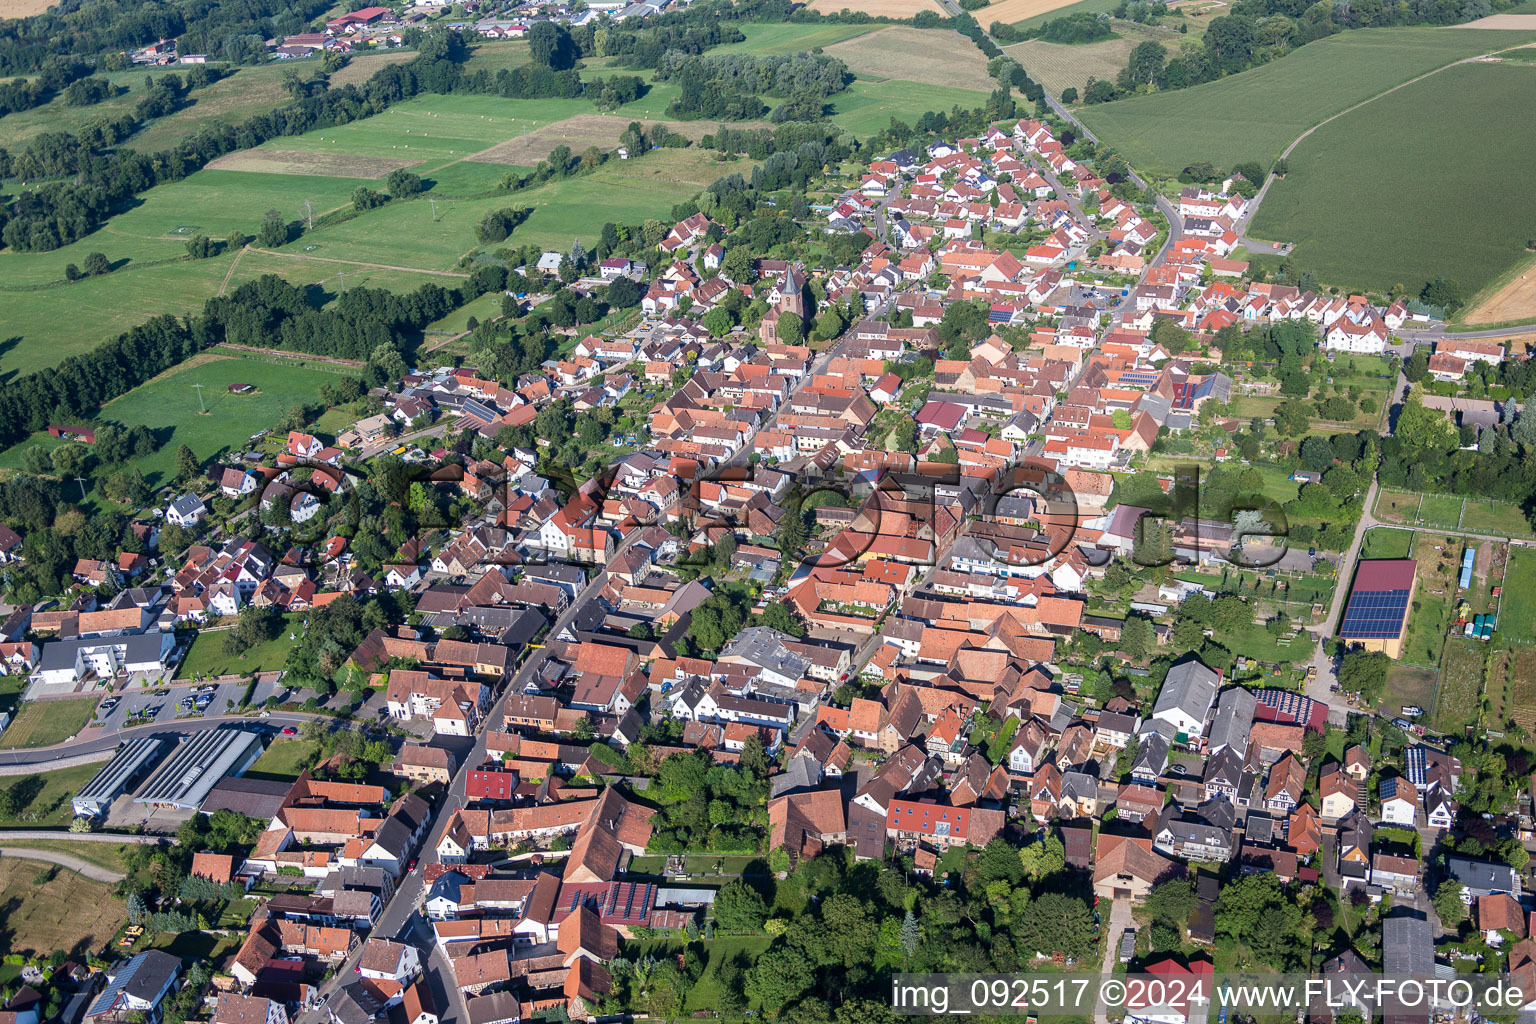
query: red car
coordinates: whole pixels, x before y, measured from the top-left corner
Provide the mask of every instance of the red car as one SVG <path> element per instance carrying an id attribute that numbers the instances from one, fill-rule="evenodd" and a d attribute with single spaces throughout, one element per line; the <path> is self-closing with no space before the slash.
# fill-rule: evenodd
<path id="1" fill-rule="evenodd" d="M 291 726 L 287 726 L 281 730 L 281 734 L 285 736 L 292 736 L 297 734 L 297 729 Z"/>

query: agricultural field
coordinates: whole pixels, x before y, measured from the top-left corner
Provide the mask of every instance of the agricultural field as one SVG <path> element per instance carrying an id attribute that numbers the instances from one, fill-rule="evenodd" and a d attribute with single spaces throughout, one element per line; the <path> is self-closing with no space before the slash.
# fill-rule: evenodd
<path id="1" fill-rule="evenodd" d="M 1050 8 L 1023 18 L 1005 22 L 1023 29 L 1032 28 L 1052 19 L 1080 13 L 1096 14 L 1113 11 L 1118 5 L 1119 0 L 1078 0 L 1078 2 L 1062 5 L 1037 5 Z M 1005 20 L 996 16 L 995 12 L 1000 5 L 994 4 L 977 12 L 979 22 L 985 27 L 990 26 L 994 21 Z M 1005 9 L 1004 14 L 1011 13 Z"/>
<path id="2" fill-rule="evenodd" d="M 126 917 L 126 904 L 112 895 L 111 886 L 84 878 L 69 870 L 21 858 L 0 858 L 0 907 L 6 911 L 0 918 L 0 948 L 15 952 L 28 951 L 45 953 L 60 948 L 79 956 L 97 951 L 122 925 Z"/>
<path id="3" fill-rule="evenodd" d="M 1484 657 L 1488 647 L 1480 641 L 1458 638 L 1449 640 L 1446 644 L 1431 722 L 1436 730 L 1452 735 L 1460 735 L 1467 726 L 1477 724 L 1483 684 Z"/>
<path id="4" fill-rule="evenodd" d="M 185 443 L 205 462 L 244 449 L 248 436 L 271 425 L 295 406 L 316 402 L 322 385 L 333 380 L 346 369 L 312 361 L 266 362 L 207 351 L 105 405 L 96 421 L 151 425 L 164 443 L 159 451 L 127 463 L 128 468 L 140 471 L 151 488 L 167 484 L 174 476 L 176 448 Z M 0 457 L 0 468 L 19 468 L 24 450 L 33 445 L 56 446 L 60 443 L 44 434 L 12 447 Z M 227 392 L 228 384 L 257 383 L 257 393 L 236 396 Z M 196 384 L 202 384 L 202 399 L 209 413 L 200 413 Z M 9 739 L 15 726 L 0 738 L 0 747 Z"/>
<path id="5" fill-rule="evenodd" d="M 1509 651 L 1507 657 L 1505 704 L 1508 719 L 1513 721 L 1528 733 L 1536 733 L 1536 649 L 1526 648 L 1514 648 Z"/>
<path id="6" fill-rule="evenodd" d="M 1412 548 L 1413 534 L 1409 531 L 1378 527 L 1368 531 L 1363 540 L 1360 555 L 1362 559 L 1392 559 L 1409 557 Z"/>
<path id="7" fill-rule="evenodd" d="M 1460 321 L 1472 325 L 1483 325 L 1530 319 L 1536 315 L 1536 261 L 1526 261 L 1487 288 L 1481 296 L 1473 300 L 1469 309 L 1459 315 Z M 1536 50 L 1531 50 L 1532 59 L 1536 61 Z"/>
<path id="8" fill-rule="evenodd" d="M 843 60 L 860 80 L 875 82 L 894 80 L 912 81 L 928 85 L 966 88 L 990 92 L 997 84 L 986 72 L 987 59 L 968 38 L 949 30 L 888 27 L 826 48 L 827 55 Z"/>
<path id="9" fill-rule="evenodd" d="M 1153 39 L 1174 51 L 1187 36 L 1127 21 L 1113 22 L 1116 38 L 1078 45 L 1056 43 L 1035 39 L 1003 47 L 1004 51 L 1015 58 L 1048 92 L 1058 95 L 1067 87 L 1075 87 L 1081 92 L 1089 78 L 1112 81 L 1127 64 L 1131 51 L 1142 42 Z"/>
<path id="10" fill-rule="evenodd" d="M 0 749 L 14 749 L 50 746 L 68 740 L 89 723 L 99 699 L 93 697 L 41 701 L 35 700 L 22 704 L 13 721 L 0 736 Z"/>
<path id="11" fill-rule="evenodd" d="M 997 20 L 1008 24 L 1035 23 L 1050 18 L 1087 10 L 1096 13 L 1101 10 L 1108 10 L 1114 7 L 1113 3 L 1100 7 L 1063 0 L 996 0 L 985 8 L 972 12 L 983 27 L 989 26 Z"/>
<path id="12" fill-rule="evenodd" d="M 934 11 L 941 14 L 948 14 L 936 0 L 812 0 L 808 7 L 824 13 L 836 13 L 842 11 L 863 12 L 875 17 L 885 17 L 901 19 L 909 18 L 921 11 Z"/>
<path id="13" fill-rule="evenodd" d="M 1476 63 L 1459 66 L 1401 89 L 1320 128 L 1290 154 L 1288 175 L 1273 184 L 1251 227 L 1256 236 L 1295 242 L 1294 260 L 1326 281 L 1354 288 L 1386 289 L 1402 281 L 1412 292 L 1439 274 L 1457 280 L 1470 296 L 1523 260 L 1536 210 L 1536 195 L 1508 170 L 1536 162 L 1536 136 L 1529 131 L 1527 112 L 1536 107 L 1536 67 Z M 1416 135 L 1414 125 L 1444 123 L 1431 139 Z"/>
<path id="14" fill-rule="evenodd" d="M 515 39 L 513 40 L 483 40 L 471 45 L 469 56 L 463 65 L 466 72 L 484 70 L 494 75 L 497 71 L 505 69 L 509 70 L 527 63 L 531 60 L 529 45 L 526 40 Z"/>
<path id="15" fill-rule="evenodd" d="M 953 107 L 976 108 L 986 104 L 988 93 L 976 90 L 934 85 L 915 88 L 909 82 L 893 81 L 876 83 L 856 81 L 847 90 L 832 97 L 833 114 L 830 120 L 856 136 L 866 137 L 888 127 L 892 117 L 910 124 L 924 113 L 930 111 L 948 111 Z"/>
<path id="16" fill-rule="evenodd" d="M 1526 40 L 1521 33 L 1486 30 L 1448 30 L 1415 27 L 1348 31 L 1308 44 L 1279 60 L 1221 80 L 1186 89 L 1147 95 L 1084 108 L 1079 117 L 1100 139 L 1118 150 L 1136 167 L 1153 175 L 1174 176 L 1191 163 L 1208 162 L 1222 169 L 1250 159 L 1269 164 L 1303 132 L 1330 117 L 1420 75 L 1465 58 L 1512 46 Z M 1368 191 L 1384 197 L 1393 194 L 1378 177 Z M 1415 144 L 1415 158 L 1408 163 L 1417 169 L 1418 133 L 1401 140 L 1401 145 Z M 1373 169 L 1387 165 L 1378 155 L 1366 165 Z M 1446 153 L 1464 153 L 1463 147 L 1446 146 Z M 1273 201 L 1273 188 L 1262 209 L 1267 211 Z M 1290 170 L 1300 170 L 1293 154 Z M 1488 167 L 1502 166 L 1490 158 Z"/>
<path id="17" fill-rule="evenodd" d="M 530 167 L 545 159 L 556 146 L 565 145 L 576 155 L 593 146 L 604 152 L 613 150 L 619 143 L 623 134 L 634 118 L 586 112 L 568 117 L 507 140 L 478 154 L 476 160 L 448 166 L 444 171 L 451 172 L 459 167 L 480 164 L 508 165 Z M 648 126 L 661 122 L 672 132 L 683 135 L 696 142 L 717 129 L 719 121 L 658 121 L 650 120 L 644 123 Z M 765 123 L 746 122 L 737 127 L 770 127 Z M 501 166 L 498 173 L 504 175 L 508 168 Z"/>
<path id="18" fill-rule="evenodd" d="M 832 47 L 845 41 L 877 31 L 878 25 L 791 23 L 742 23 L 737 26 L 746 37 L 746 41 L 710 48 L 710 54 L 747 53 L 758 55 L 781 55 Z M 613 68 L 614 73 L 622 73 L 622 69 Z"/>
<path id="19" fill-rule="evenodd" d="M 146 153 L 169 149 L 204 126 L 218 122 L 233 124 L 292 102 L 282 86 L 284 74 L 296 72 L 306 78 L 320 68 L 319 60 L 303 60 L 231 69 L 224 79 L 188 93 L 181 109 L 151 121 L 123 145 Z M 128 92 L 97 104 L 81 107 L 67 106 L 59 96 L 38 108 L 5 116 L 3 133 L 6 146 L 15 152 L 43 131 L 76 131 L 90 123 L 132 114 L 145 92 L 144 79 L 169 74 L 185 75 L 186 69 L 155 68 L 133 68 L 100 75 L 116 85 L 127 87 Z M 396 51 L 388 53 L 354 55 L 348 66 L 330 76 L 333 85 L 360 84 L 383 66 L 416 57 L 414 51 Z"/>
<path id="20" fill-rule="evenodd" d="M 592 245 L 605 222 L 634 223 L 668 216 L 674 204 L 729 172 L 750 172 L 750 162 L 718 163 L 716 155 L 705 151 L 671 149 L 652 152 L 637 160 L 612 161 L 590 175 L 552 182 L 521 192 L 436 204 L 436 218 L 426 197 L 387 206 L 306 236 L 306 251 L 320 257 L 439 270 L 450 269 L 474 243 L 476 225 L 491 211 L 508 207 L 529 207 L 533 213 L 513 234 L 514 243 L 566 249 L 577 236 Z"/>

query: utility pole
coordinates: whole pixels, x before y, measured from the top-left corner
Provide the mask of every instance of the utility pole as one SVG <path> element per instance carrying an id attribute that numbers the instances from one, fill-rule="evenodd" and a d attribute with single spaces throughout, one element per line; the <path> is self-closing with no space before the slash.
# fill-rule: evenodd
<path id="1" fill-rule="evenodd" d="M 345 277 L 344 272 L 339 272 L 340 284 L 340 288 L 341 294 L 345 295 Z"/>
<path id="2" fill-rule="evenodd" d="M 305 200 L 308 229 L 312 231 L 313 229 L 313 219 L 312 202 L 309 200 Z"/>
<path id="3" fill-rule="evenodd" d="M 436 223 L 438 219 L 435 209 L 435 198 L 429 196 L 429 202 L 431 205 L 433 223 Z"/>
<path id="4" fill-rule="evenodd" d="M 200 411 L 206 414 L 206 407 L 203 400 L 202 392 L 203 384 L 199 383 L 195 383 L 192 387 L 197 390 L 200 406 Z"/>
<path id="5" fill-rule="evenodd" d="M 75 477 L 74 479 L 80 486 L 82 501 L 86 500 L 86 492 L 84 486 L 85 478 L 79 477 Z"/>

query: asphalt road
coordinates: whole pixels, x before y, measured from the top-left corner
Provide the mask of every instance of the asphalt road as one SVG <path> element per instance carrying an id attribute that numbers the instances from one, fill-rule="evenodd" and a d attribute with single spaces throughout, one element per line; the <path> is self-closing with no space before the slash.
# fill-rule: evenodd
<path id="1" fill-rule="evenodd" d="M 417 909 L 425 891 L 424 874 L 427 866 L 438 862 L 435 849 L 454 812 L 465 805 L 466 776 L 486 759 L 486 729 L 503 721 L 509 695 L 522 692 L 549 656 L 547 648 L 533 649 L 493 704 L 467 753 L 460 753 L 458 769 L 445 794 L 433 809 L 433 822 L 419 852 L 416 867 L 401 877 L 393 897 L 376 922 L 372 934 L 383 936 L 404 936 L 427 951 L 427 969 L 430 991 L 446 1000 L 438 1006 L 441 1022 L 453 1024 L 467 1019 L 462 997 L 450 968 L 435 946 L 431 929 Z M 552 625 L 546 636 L 553 637 L 566 627 L 586 603 L 596 598 L 606 580 L 606 572 L 599 572 Z M 320 989 L 322 999 L 353 978 L 361 946 Z M 300 1015 L 296 1024 L 321 1024 L 328 1018 L 323 1008 Z M 614 553 L 622 552 L 633 537 L 633 533 Z"/>

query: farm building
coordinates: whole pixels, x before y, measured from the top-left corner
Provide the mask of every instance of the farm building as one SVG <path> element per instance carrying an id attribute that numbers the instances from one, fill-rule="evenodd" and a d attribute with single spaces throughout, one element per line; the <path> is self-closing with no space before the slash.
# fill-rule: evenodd
<path id="1" fill-rule="evenodd" d="M 1416 579 L 1416 562 L 1412 559 L 1364 559 L 1358 563 L 1354 581 L 1339 630 L 1339 636 L 1347 642 L 1358 644 L 1367 651 L 1381 651 L 1395 659 L 1401 657 L 1403 640 Z"/>

